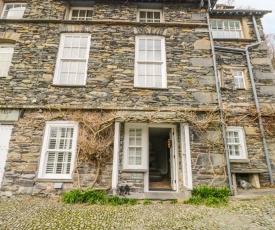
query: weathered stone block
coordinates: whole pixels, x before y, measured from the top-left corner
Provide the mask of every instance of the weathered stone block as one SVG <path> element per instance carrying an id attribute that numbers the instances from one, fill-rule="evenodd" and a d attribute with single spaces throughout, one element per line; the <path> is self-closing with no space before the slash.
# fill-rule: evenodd
<path id="1" fill-rule="evenodd" d="M 213 66 L 213 62 L 212 58 L 191 58 L 190 60 L 193 66 L 205 66 L 203 67 Z"/>
<path id="2" fill-rule="evenodd" d="M 201 14 L 197 13 L 193 13 L 192 15 L 191 13 L 191 20 L 196 21 L 206 21 L 206 17 L 205 13 Z"/>
<path id="3" fill-rule="evenodd" d="M 251 61 L 254 66 L 254 64 L 257 65 L 271 65 L 271 59 L 269 58 L 253 58 Z"/>
<path id="4" fill-rule="evenodd" d="M 225 164 L 225 158 L 223 154 L 211 154 L 210 157 L 211 161 L 213 166 L 224 166 Z"/>
<path id="5" fill-rule="evenodd" d="M 205 39 L 199 39 L 201 40 L 197 40 L 194 44 L 194 48 L 195 50 L 199 49 L 198 50 L 208 49 L 212 48 L 210 46 L 210 41 Z"/>
<path id="6" fill-rule="evenodd" d="M 200 92 L 195 92 L 191 94 L 201 103 L 210 104 L 217 103 L 217 100 L 216 93 L 212 93 Z"/>
<path id="7" fill-rule="evenodd" d="M 247 135 L 257 135 L 257 128 L 255 127 L 244 127 L 245 133 Z"/>
<path id="8" fill-rule="evenodd" d="M 260 89 L 261 94 L 271 95 L 275 95 L 275 86 L 261 86 Z"/>
<path id="9" fill-rule="evenodd" d="M 205 165 L 209 165 L 210 163 L 210 159 L 208 154 L 201 153 L 203 154 L 199 154 L 197 159 L 196 164 L 198 166 Z"/>
<path id="10" fill-rule="evenodd" d="M 273 73 L 265 73 L 258 71 L 256 71 L 255 74 L 256 78 L 263 80 L 269 80 L 267 79 L 275 80 L 275 74 Z"/>

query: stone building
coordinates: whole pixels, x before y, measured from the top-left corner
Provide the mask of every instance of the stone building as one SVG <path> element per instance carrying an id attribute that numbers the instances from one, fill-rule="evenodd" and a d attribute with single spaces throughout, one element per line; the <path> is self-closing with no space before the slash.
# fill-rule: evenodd
<path id="1" fill-rule="evenodd" d="M 75 187 L 75 179 L 80 176 L 82 188 L 89 187 L 96 175 L 96 166 L 86 162 L 77 163 L 79 122 L 65 115 L 77 111 L 88 116 L 93 113 L 114 113 L 113 158 L 101 168 L 96 187 L 109 187 L 115 192 L 118 185 L 129 184 L 132 192 L 169 192 L 187 194 L 197 185 L 228 186 L 233 191 L 237 179 L 242 178 L 251 182 L 254 187 L 273 183 L 275 164 L 275 134 L 271 124 L 275 98 L 275 77 L 272 71 L 260 19 L 271 11 L 253 10 L 242 10 L 216 4 L 216 0 L 93 0 L 30 0 L 10 1 L 0 0 L 0 142 L 0 174 L 1 194 L 8 196 L 20 194 L 59 194 Z"/>

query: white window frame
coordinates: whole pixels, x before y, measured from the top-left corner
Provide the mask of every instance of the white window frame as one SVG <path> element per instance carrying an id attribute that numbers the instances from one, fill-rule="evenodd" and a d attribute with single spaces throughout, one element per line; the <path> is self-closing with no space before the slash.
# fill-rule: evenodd
<path id="1" fill-rule="evenodd" d="M 8 3 L 10 2 L 6 3 L 5 2 L 1 16 L 2 19 L 19 19 L 23 18 L 24 12 L 26 8 L 27 3 L 16 2 L 18 3 L 14 2 Z M 13 7 L 10 9 L 22 8 L 19 10 L 14 10 L 16 11 L 21 14 L 19 15 L 21 16 L 15 15 L 17 16 L 9 17 L 8 14 L 10 12 L 6 10 L 7 6 L 9 6 L 10 5 L 21 5 L 21 7 Z M 4 15 L 7 11 L 7 14 L 4 18 Z M 25 9 L 22 9 L 23 8 Z"/>
<path id="2" fill-rule="evenodd" d="M 6 73 L 1 74 L 1 70 L 0 73 L 0 77 L 4 77 L 8 76 L 8 74 L 12 61 L 12 59 L 14 51 L 14 44 L 7 43 L 3 43 L 1 44 L 0 42 L 0 64 L 1 62 L 1 58 L 3 55 L 4 54 L 11 54 L 11 58 L 8 63 L 4 65 L 5 67 L 5 69 L 2 69 L 6 71 Z"/>
<path id="3" fill-rule="evenodd" d="M 87 74 L 88 62 L 89 57 L 90 45 L 91 35 L 87 33 L 64 33 L 60 35 L 62 36 L 61 37 L 58 54 L 57 58 L 53 83 L 55 85 L 66 85 L 70 86 L 81 85 L 85 85 L 86 83 Z M 85 62 L 85 68 L 84 73 L 83 82 L 79 83 L 80 84 L 64 83 L 59 83 L 61 82 L 60 77 L 61 79 L 60 73 L 61 75 L 61 67 L 62 67 L 61 63 L 63 60 L 66 61 L 72 61 Z M 62 56 L 64 48 L 65 42 L 65 38 L 68 36 L 86 36 L 88 41 L 87 42 L 87 46 L 86 57 L 84 58 L 63 58 Z"/>
<path id="4" fill-rule="evenodd" d="M 166 57 L 165 42 L 165 38 L 161 36 L 136 36 L 136 40 L 135 55 L 135 66 L 134 87 L 145 88 L 167 88 L 167 82 Z M 161 79 L 162 77 L 161 83 L 161 87 L 153 86 L 140 85 L 138 81 L 139 72 L 138 71 L 138 66 L 140 63 L 145 64 L 161 64 L 161 74 L 162 72 Z M 161 61 L 153 61 L 143 60 L 139 60 L 139 44 L 141 39 L 160 39 L 161 41 Z"/>
<path id="5" fill-rule="evenodd" d="M 144 170 L 148 170 L 148 145 L 149 135 L 148 126 L 147 124 L 135 123 L 126 123 L 125 126 L 124 141 L 123 168 L 127 170 L 127 169 Z M 141 153 L 141 165 L 130 165 L 129 162 L 129 133 L 130 129 L 141 129 L 142 131 L 142 140 L 141 138 L 142 143 L 141 148 L 142 148 Z"/>
<path id="6" fill-rule="evenodd" d="M 38 174 L 38 178 L 43 179 L 72 179 L 72 174 L 74 167 L 76 155 L 77 144 L 78 128 L 78 124 L 77 122 L 69 121 L 48 121 L 50 122 L 46 122 L 46 126 L 43 139 L 43 143 L 41 153 L 39 168 Z M 47 147 L 49 143 L 50 133 L 50 131 L 52 127 L 67 128 L 72 128 L 74 129 L 72 146 L 71 150 L 72 154 L 71 158 L 70 173 L 68 174 L 46 174 L 47 160 Z"/>
<path id="7" fill-rule="evenodd" d="M 163 10 L 153 9 L 138 9 L 137 16 L 137 20 L 139 23 L 141 19 L 140 16 L 140 12 L 146 12 L 146 16 L 145 20 L 147 21 L 143 22 L 140 23 L 160 23 L 164 22 L 163 15 Z M 155 20 L 153 17 L 153 22 L 148 22 L 147 13 L 151 13 L 151 12 L 153 13 L 158 12 L 160 13 L 160 17 L 159 21 L 160 22 L 156 21 Z"/>
<path id="8" fill-rule="evenodd" d="M 70 11 L 69 20 L 78 21 L 91 21 L 93 16 L 93 7 L 85 7 L 87 8 L 83 7 L 71 7 Z M 91 10 L 92 12 L 92 17 L 89 17 L 89 19 L 86 15 L 83 19 L 84 20 L 80 20 L 79 17 L 79 15 L 77 19 L 72 19 L 72 14 L 73 10 L 87 10 L 85 11 Z"/>
<path id="9" fill-rule="evenodd" d="M 210 24 L 211 24 L 212 34 L 214 39 L 216 38 L 225 39 L 229 38 L 236 39 L 242 39 L 243 37 L 243 33 L 242 28 L 241 21 L 237 20 L 227 19 L 211 19 Z M 234 29 L 229 27 L 227 30 L 225 27 L 225 22 L 229 22 L 228 23 L 232 22 L 236 23 L 237 22 L 239 23 L 240 27 L 239 29 L 234 28 Z M 222 28 L 220 29 L 213 29 L 212 25 L 212 21 L 216 21 L 217 24 L 218 20 L 220 22 L 222 22 Z M 235 33 L 236 34 L 237 32 L 241 32 L 240 35 L 240 37 L 235 37 L 231 36 L 231 33 Z M 230 36 L 225 36 L 225 32 L 226 33 L 229 32 Z M 222 34 L 222 36 L 219 35 L 219 32 L 223 33 Z"/>
<path id="10" fill-rule="evenodd" d="M 233 126 L 228 126 L 227 129 L 227 134 L 226 132 L 227 136 L 229 132 L 237 132 L 239 137 L 239 144 L 237 143 L 228 143 L 228 136 L 227 139 L 227 145 L 228 149 L 229 159 L 238 160 L 247 159 L 247 150 L 245 138 L 245 135 L 243 127 Z M 235 145 L 239 146 L 239 148 L 240 156 L 234 156 L 230 155 L 230 151 L 229 146 L 237 146 Z"/>
<path id="11" fill-rule="evenodd" d="M 233 75 L 234 83 L 236 87 L 236 89 L 246 89 L 245 74 L 243 70 L 239 69 L 233 69 Z M 236 83 L 235 80 L 235 79 L 242 80 L 243 87 L 241 87 L 241 85 Z M 235 72 L 240 72 L 242 76 L 239 76 L 235 75 Z"/>

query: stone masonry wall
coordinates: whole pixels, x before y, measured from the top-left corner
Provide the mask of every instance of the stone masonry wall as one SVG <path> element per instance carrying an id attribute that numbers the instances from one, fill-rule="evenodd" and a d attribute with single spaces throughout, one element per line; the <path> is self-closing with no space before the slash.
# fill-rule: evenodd
<path id="1" fill-rule="evenodd" d="M 1 194 L 9 196 L 12 194 L 16 195 L 17 194 L 48 195 L 46 194 L 54 195 L 58 195 L 73 188 L 76 188 L 78 184 L 77 174 L 72 175 L 74 183 L 70 180 L 61 180 L 37 179 L 44 130 L 45 128 L 45 120 L 47 120 L 50 112 L 34 110 L 26 110 L 23 118 L 20 118 L 18 122 L 14 125 L 9 146 L 9 152 L 5 168 L 5 171 L 1 187 Z M 87 188 L 91 185 L 96 173 L 96 168 L 84 162 L 79 168 L 79 174 L 81 181 L 81 188 Z M 100 177 L 95 187 L 108 188 L 111 186 L 112 170 L 112 164 L 102 167 Z M 59 190 L 53 187 L 55 182 L 64 182 L 63 189 Z"/>

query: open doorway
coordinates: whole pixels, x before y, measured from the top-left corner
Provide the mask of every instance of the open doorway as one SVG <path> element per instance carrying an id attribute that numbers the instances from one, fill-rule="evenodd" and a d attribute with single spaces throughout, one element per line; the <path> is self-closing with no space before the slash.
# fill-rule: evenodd
<path id="1" fill-rule="evenodd" d="M 173 147 L 174 139 L 172 131 L 173 132 L 172 128 L 150 127 L 149 130 L 149 191 L 175 191 L 175 161 Z"/>

